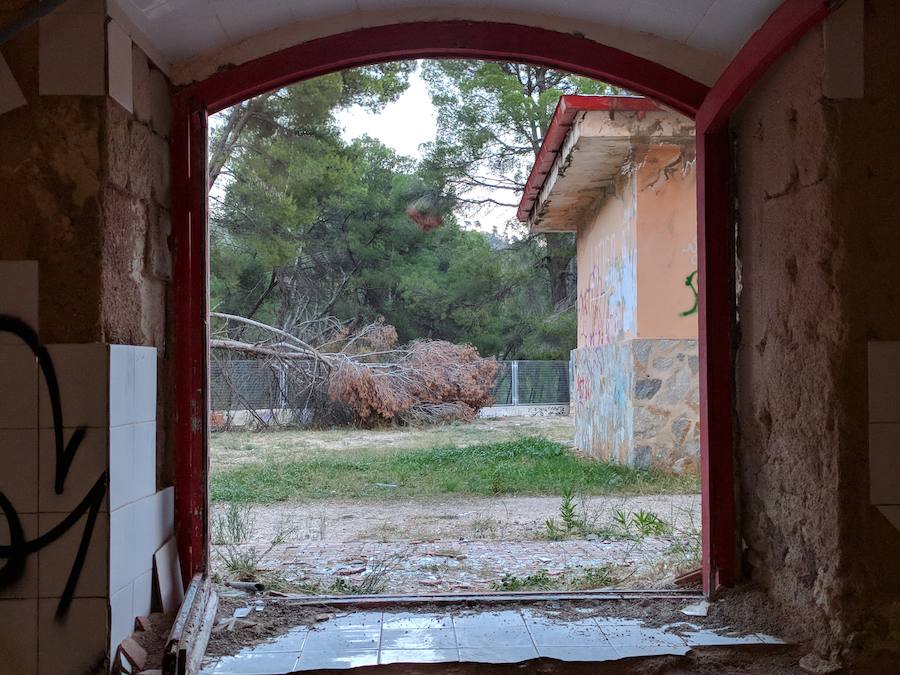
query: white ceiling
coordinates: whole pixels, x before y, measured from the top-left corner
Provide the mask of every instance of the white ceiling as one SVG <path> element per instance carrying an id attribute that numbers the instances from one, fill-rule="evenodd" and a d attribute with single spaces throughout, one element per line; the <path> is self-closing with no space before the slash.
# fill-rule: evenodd
<path id="1" fill-rule="evenodd" d="M 110 0 L 115 2 L 169 64 L 176 64 L 210 52 L 225 52 L 229 46 L 289 24 L 323 22 L 351 15 L 376 12 L 398 15 L 404 11 L 453 8 L 463 20 L 476 10 L 502 11 L 507 21 L 515 21 L 515 12 L 545 15 L 566 20 L 574 32 L 583 23 L 622 33 L 625 50 L 632 43 L 637 44 L 642 34 L 650 34 L 673 47 L 720 55 L 722 64 L 736 53 L 750 35 L 764 22 L 781 0 L 389 0 Z"/>

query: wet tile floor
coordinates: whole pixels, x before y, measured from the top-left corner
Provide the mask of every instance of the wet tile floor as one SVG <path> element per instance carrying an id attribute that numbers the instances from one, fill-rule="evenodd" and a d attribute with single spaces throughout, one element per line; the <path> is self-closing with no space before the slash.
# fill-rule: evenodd
<path id="1" fill-rule="evenodd" d="M 530 608 L 494 611 L 462 611 L 454 613 L 428 613 L 357 611 L 337 616 L 310 629 L 298 626 L 278 638 L 243 649 L 239 654 L 204 660 L 202 675 L 269 675 L 321 669 L 342 669 L 380 664 L 462 662 L 517 663 L 540 657 L 569 661 L 606 661 L 638 656 L 683 655 L 693 647 L 780 644 L 782 640 L 761 634 L 732 634 L 726 629 L 701 629 L 686 621 L 657 628 L 645 627 L 640 620 L 598 616 L 573 619 L 554 618 Z"/>

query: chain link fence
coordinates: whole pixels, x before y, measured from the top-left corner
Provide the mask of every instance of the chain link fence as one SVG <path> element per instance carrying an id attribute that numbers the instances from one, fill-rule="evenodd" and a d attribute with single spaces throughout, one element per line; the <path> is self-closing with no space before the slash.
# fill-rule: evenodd
<path id="1" fill-rule="evenodd" d="M 303 410 L 309 405 L 299 393 L 294 391 L 289 379 L 276 363 L 264 360 L 244 359 L 214 359 L 210 363 L 210 387 L 211 407 L 213 411 L 252 411 Z M 494 392 L 495 406 L 519 406 L 564 405 L 569 403 L 569 363 L 565 361 L 519 361 L 500 361 Z"/>

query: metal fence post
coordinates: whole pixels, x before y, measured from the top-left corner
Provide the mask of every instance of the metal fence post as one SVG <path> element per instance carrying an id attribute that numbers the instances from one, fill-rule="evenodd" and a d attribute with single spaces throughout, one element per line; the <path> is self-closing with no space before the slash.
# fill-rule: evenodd
<path id="1" fill-rule="evenodd" d="M 513 406 L 517 406 L 519 404 L 518 377 L 518 368 L 519 362 L 515 360 L 511 362 L 511 402 Z"/>
<path id="2" fill-rule="evenodd" d="M 279 390 L 278 399 L 279 409 L 288 409 L 287 384 L 287 376 L 286 371 L 283 365 L 279 363 L 278 370 L 278 384 Z"/>

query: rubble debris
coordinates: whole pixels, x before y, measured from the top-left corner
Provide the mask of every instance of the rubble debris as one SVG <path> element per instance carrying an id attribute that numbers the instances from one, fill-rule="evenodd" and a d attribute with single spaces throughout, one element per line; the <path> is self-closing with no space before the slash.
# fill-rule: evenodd
<path id="1" fill-rule="evenodd" d="M 234 581 L 229 581 L 225 583 L 228 586 L 241 591 L 255 593 L 265 591 L 265 585 L 260 582 Z"/>
<path id="2" fill-rule="evenodd" d="M 811 673 L 815 675 L 826 675 L 832 673 L 838 672 L 842 670 L 842 666 L 831 659 L 826 659 L 815 653 L 809 653 L 800 659 L 799 666 L 804 672 Z"/>
<path id="3" fill-rule="evenodd" d="M 698 603 L 692 604 L 685 607 L 680 611 L 687 616 L 702 616 L 704 617 L 708 615 L 709 607 L 710 606 L 709 602 L 704 600 Z"/>

